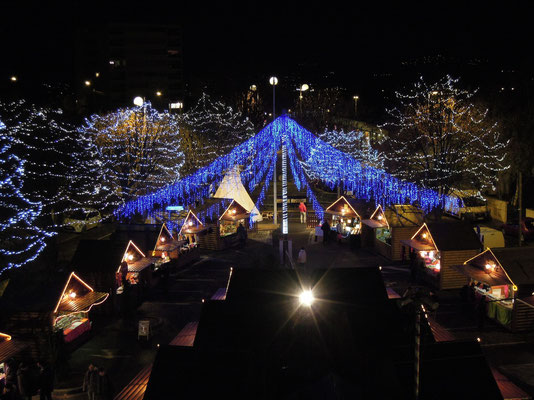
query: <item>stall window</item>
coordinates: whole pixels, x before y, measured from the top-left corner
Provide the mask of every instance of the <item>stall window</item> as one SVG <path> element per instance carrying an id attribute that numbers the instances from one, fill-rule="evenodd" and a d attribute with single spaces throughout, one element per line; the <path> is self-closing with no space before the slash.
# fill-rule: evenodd
<path id="1" fill-rule="evenodd" d="M 389 245 L 391 245 L 391 231 L 387 228 L 377 228 L 376 231 L 376 238 L 381 241 Z"/>
<path id="2" fill-rule="evenodd" d="M 331 229 L 332 229 L 343 235 L 341 236 L 355 235 L 360 233 L 361 227 L 360 220 L 355 217 L 342 217 L 334 215 L 332 219 L 332 225 Z"/>
<path id="3" fill-rule="evenodd" d="M 423 260 L 424 264 L 424 266 L 430 270 L 431 271 L 437 273 L 439 273 L 441 268 L 440 261 L 440 254 L 439 252 L 434 250 L 429 250 L 431 251 L 420 251 L 419 253 L 419 257 Z"/>

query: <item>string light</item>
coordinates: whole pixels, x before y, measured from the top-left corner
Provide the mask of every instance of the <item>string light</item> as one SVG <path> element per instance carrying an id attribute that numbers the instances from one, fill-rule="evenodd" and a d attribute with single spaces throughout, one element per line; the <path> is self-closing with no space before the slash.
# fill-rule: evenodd
<path id="1" fill-rule="evenodd" d="M 506 150 L 510 142 L 501 138 L 497 124 L 489 121 L 488 110 L 473 104 L 472 99 L 476 92 L 458 89 L 458 80 L 448 76 L 436 83 L 428 84 L 421 78 L 410 90 L 407 94 L 395 93 L 400 107 L 387 110 L 392 120 L 385 126 L 395 134 L 390 135 L 386 156 L 393 175 L 399 178 L 420 182 L 425 187 L 447 194 L 462 187 L 480 190 L 493 185 L 497 178 L 497 173 L 511 167 L 506 159 Z"/>

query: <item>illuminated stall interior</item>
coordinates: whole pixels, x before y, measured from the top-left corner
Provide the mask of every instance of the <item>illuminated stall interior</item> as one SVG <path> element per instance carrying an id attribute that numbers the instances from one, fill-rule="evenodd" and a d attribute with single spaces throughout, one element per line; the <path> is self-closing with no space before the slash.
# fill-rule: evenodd
<path id="1" fill-rule="evenodd" d="M 127 246 L 123 256 L 122 261 L 126 261 L 128 265 L 128 269 L 127 273 L 126 278 L 131 284 L 138 284 L 140 281 L 140 273 L 149 267 L 154 264 L 154 258 L 146 257 L 144 253 L 130 240 Z M 119 264 L 117 271 L 117 275 L 121 275 L 121 267 Z M 118 283 L 123 278 L 118 276 Z"/>
<path id="2" fill-rule="evenodd" d="M 198 235 L 206 231 L 207 230 L 205 226 L 191 209 L 189 211 L 179 232 L 177 237 L 186 237 L 189 239 L 189 243 L 198 243 Z"/>
<path id="3" fill-rule="evenodd" d="M 357 203 L 355 199 L 344 197 L 346 196 L 341 196 L 325 210 L 325 214 L 331 215 L 330 224 L 332 230 L 336 230 L 337 225 L 341 224 L 343 236 L 356 235 L 361 232 L 361 218 L 358 212 L 356 211 Z"/>
<path id="4" fill-rule="evenodd" d="M 441 269 L 441 254 L 435 243 L 427 224 L 425 222 L 421 227 L 411 238 L 411 247 L 417 252 L 418 256 L 424 263 L 424 267 L 433 273 L 438 274 Z"/>
<path id="5" fill-rule="evenodd" d="M 391 246 L 391 241 L 392 235 L 391 228 L 384 212 L 381 205 L 379 205 L 369 219 L 374 222 L 375 234 L 376 239 Z"/>
<path id="6" fill-rule="evenodd" d="M 91 330 L 91 322 L 89 319 L 89 311 L 95 306 L 103 303 L 109 295 L 106 293 L 96 292 L 87 284 L 73 272 L 69 276 L 67 281 L 59 298 L 53 314 L 54 320 L 53 327 L 55 331 L 62 330 L 65 342 L 72 341 L 86 331 Z"/>
<path id="7" fill-rule="evenodd" d="M 498 249 L 488 249 L 474 257 L 469 259 L 455 268 L 466 276 L 469 284 L 473 289 L 478 300 L 485 295 L 487 315 L 506 327 L 515 330 L 534 330 L 534 248 L 500 248 Z"/>
<path id="8" fill-rule="evenodd" d="M 219 228 L 220 236 L 223 237 L 235 234 L 240 223 L 247 229 L 248 227 L 248 219 L 250 215 L 244 207 L 239 204 L 236 200 L 233 200 L 227 208 L 219 218 Z"/>

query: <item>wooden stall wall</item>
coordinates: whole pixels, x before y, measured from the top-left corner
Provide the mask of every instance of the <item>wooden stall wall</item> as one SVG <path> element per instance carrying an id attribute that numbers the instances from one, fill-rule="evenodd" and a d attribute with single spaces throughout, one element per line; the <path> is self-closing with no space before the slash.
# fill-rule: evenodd
<path id="1" fill-rule="evenodd" d="M 374 238 L 374 246 L 378 253 L 391 260 L 392 258 L 392 246 L 376 238 L 376 235 Z"/>
<path id="2" fill-rule="evenodd" d="M 530 331 L 534 329 L 534 307 L 520 299 L 515 299 L 512 317 L 511 330 L 514 332 Z"/>
<path id="3" fill-rule="evenodd" d="M 467 277 L 451 267 L 455 265 L 462 265 L 465 261 L 479 254 L 477 250 L 462 250 L 460 251 L 445 251 L 441 252 L 440 288 L 441 289 L 455 289 L 463 287 L 468 281 Z"/>
<path id="4" fill-rule="evenodd" d="M 206 224 L 207 231 L 204 235 L 199 235 L 198 239 L 199 243 L 198 243 L 200 248 L 211 250 L 220 250 L 220 240 L 219 229 L 217 224 Z"/>
<path id="5" fill-rule="evenodd" d="M 52 324 L 52 313 L 30 312 L 18 312 L 11 315 L 5 323 L 5 330 L 10 332 L 16 338 L 29 343 L 29 355 L 34 359 L 44 358 L 49 360 L 52 356 L 51 342 L 54 338 L 54 334 Z"/>
<path id="6" fill-rule="evenodd" d="M 419 228 L 415 226 L 411 227 L 393 227 L 392 235 L 392 239 L 391 260 L 398 261 L 402 259 L 402 249 L 403 245 L 399 242 L 402 240 L 410 240 Z M 409 249 L 406 249 L 405 260 L 409 260 Z"/>

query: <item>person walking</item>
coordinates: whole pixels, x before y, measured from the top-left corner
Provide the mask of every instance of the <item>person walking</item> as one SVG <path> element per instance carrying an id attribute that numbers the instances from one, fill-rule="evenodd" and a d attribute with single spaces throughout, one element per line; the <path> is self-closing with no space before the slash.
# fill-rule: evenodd
<path id="1" fill-rule="evenodd" d="M 303 203 L 305 202 L 300 202 L 299 206 L 300 218 L 300 222 L 306 224 L 307 220 L 307 209 L 305 204 Z"/>
<path id="2" fill-rule="evenodd" d="M 33 385 L 31 373 L 29 365 L 24 362 L 21 362 L 18 369 L 17 373 L 17 377 L 18 387 L 19 393 L 22 398 L 30 400 L 32 399 L 33 392 L 32 387 Z"/>
<path id="3" fill-rule="evenodd" d="M 307 261 L 307 255 L 304 247 L 301 247 L 301 249 L 299 251 L 297 259 L 297 264 L 299 264 L 299 266 L 304 267 Z"/>
<path id="4" fill-rule="evenodd" d="M 95 366 L 91 363 L 88 367 L 87 371 L 85 373 L 83 383 L 82 390 L 87 393 L 89 400 L 95 400 L 95 395 L 97 379 L 97 374 L 98 372 Z"/>
<path id="5" fill-rule="evenodd" d="M 244 247 L 246 243 L 247 235 L 246 229 L 244 227 L 242 223 L 240 223 L 237 229 L 237 233 L 238 239 L 240 243 L 241 247 Z"/>
<path id="6" fill-rule="evenodd" d="M 330 233 L 330 226 L 327 220 L 325 219 L 321 227 L 321 229 L 323 232 L 323 244 L 326 244 L 328 241 L 328 237 Z"/>
<path id="7" fill-rule="evenodd" d="M 110 379 L 106 372 L 105 368 L 100 367 L 95 375 L 96 377 L 96 388 L 94 400 L 113 400 L 113 387 Z"/>
<path id="8" fill-rule="evenodd" d="M 38 361 L 37 365 L 39 369 L 39 378 L 38 382 L 39 388 L 40 400 L 52 400 L 52 396 L 54 381 L 54 374 L 50 366 L 46 362 L 42 361 Z"/>

